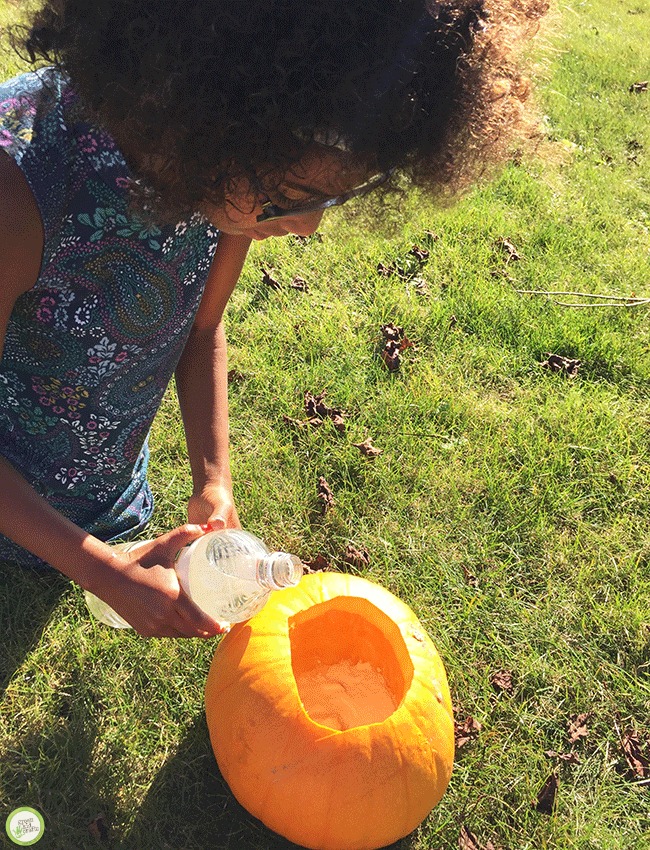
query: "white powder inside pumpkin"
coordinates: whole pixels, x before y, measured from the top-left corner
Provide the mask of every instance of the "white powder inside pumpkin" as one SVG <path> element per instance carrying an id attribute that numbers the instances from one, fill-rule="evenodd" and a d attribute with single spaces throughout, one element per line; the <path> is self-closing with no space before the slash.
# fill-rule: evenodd
<path id="1" fill-rule="evenodd" d="M 380 669 L 374 667 L 368 662 L 344 660 L 329 666 L 321 664 L 296 676 L 296 681 L 300 697 L 307 714 L 316 722 L 324 726 L 342 731 L 354 727 L 383 721 L 392 714 L 397 706 Z"/>

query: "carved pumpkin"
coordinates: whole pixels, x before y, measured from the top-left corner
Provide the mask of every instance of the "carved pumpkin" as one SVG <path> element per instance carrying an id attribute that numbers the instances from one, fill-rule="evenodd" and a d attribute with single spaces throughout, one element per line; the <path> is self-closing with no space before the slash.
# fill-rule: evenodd
<path id="1" fill-rule="evenodd" d="M 265 608 L 249 621 L 236 625 L 217 647 L 206 685 L 206 710 L 211 742 L 220 770 L 240 804 L 271 829 L 301 846 L 318 850 L 375 850 L 401 838 L 417 827 L 444 794 L 450 778 L 454 753 L 453 713 L 445 672 L 437 651 L 411 610 L 388 591 L 360 577 L 327 572 L 306 575 L 297 587 L 273 593 Z"/>

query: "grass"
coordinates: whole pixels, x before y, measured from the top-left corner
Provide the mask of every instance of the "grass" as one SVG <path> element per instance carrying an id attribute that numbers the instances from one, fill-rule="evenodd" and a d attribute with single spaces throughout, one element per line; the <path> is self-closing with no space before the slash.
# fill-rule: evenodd
<path id="1" fill-rule="evenodd" d="M 453 850 L 463 827 L 501 850 L 642 850 L 650 844 L 650 787 L 629 773 L 618 734 L 633 727 L 650 756 L 650 336 L 648 307 L 568 308 L 515 290 L 564 290 L 650 297 L 649 93 L 631 93 L 630 84 L 647 78 L 650 3 L 593 1 L 559 8 L 536 80 L 547 133 L 543 158 L 509 165 L 500 176 L 446 211 L 411 195 L 377 233 L 363 216 L 331 215 L 318 239 L 271 241 L 255 247 L 227 313 L 232 367 L 231 410 L 235 489 L 243 525 L 308 560 L 322 553 L 335 568 L 349 569 L 342 558 L 348 542 L 368 549 L 371 563 L 362 573 L 392 590 L 413 608 L 435 641 L 447 668 L 459 722 L 471 716 L 482 725 L 476 739 L 459 749 L 449 792 L 420 828 L 399 845 L 400 850 Z M 201 694 L 215 642 L 147 641 L 97 626 L 88 618 L 80 590 L 64 581 L 18 572 L 0 567 L 4 632 L 0 788 L 3 810 L 30 804 L 44 813 L 47 831 L 40 846 L 66 850 L 104 846 L 117 850 L 288 850 L 289 845 L 242 812 L 217 774 L 207 736 Z M 190 484 L 174 391 L 171 387 L 152 434 L 152 482 L 158 502 L 151 533 L 182 523 Z M 348 412 L 345 436 L 329 427 L 294 433 L 281 417 L 302 418 L 303 392 L 326 390 L 329 403 Z M 382 323 L 401 325 L 416 347 L 403 351 L 400 371 L 389 374 L 378 356 Z M 553 770 L 560 778 L 556 808 L 546 816 L 530 805 Z M 540 367 L 549 352 L 582 361 L 573 379 Z M 324 474 L 337 504 L 324 518 L 317 509 L 316 483 Z M 378 275 L 379 262 L 403 267 L 426 281 L 427 298 L 410 278 Z M 587 735 L 571 746 L 566 735 L 569 718 L 588 712 Z M 383 453 L 373 461 L 363 458 L 354 445 L 370 436 Z M 499 669 L 512 673 L 513 689 L 497 691 L 490 679 Z M 283 288 L 274 292 L 262 283 L 261 265 L 273 269 Z M 572 749 L 580 763 L 559 762 L 544 753 Z M 429 248 L 429 259 L 421 268 L 410 252 L 414 243 Z M 507 237 L 522 257 L 510 263 L 500 244 Z M 308 281 L 308 293 L 287 286 L 296 274 Z M 1 3 L 0 25 L 14 8 Z M 3 57 L 3 75 L 18 70 Z"/>

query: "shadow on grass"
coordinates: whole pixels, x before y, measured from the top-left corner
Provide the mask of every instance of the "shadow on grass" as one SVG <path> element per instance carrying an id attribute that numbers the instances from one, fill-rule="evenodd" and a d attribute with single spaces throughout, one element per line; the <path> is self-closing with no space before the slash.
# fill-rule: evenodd
<path id="1" fill-rule="evenodd" d="M 211 750 L 205 718 L 200 718 L 191 728 L 175 754 L 168 761 L 154 780 L 129 832 L 122 840 L 114 845 L 114 850 L 243 850 L 300 850 L 298 846 L 272 832 L 237 803 L 220 773 Z M 414 835 L 394 844 L 384 850 L 408 850 L 414 843 Z M 297 811 L 296 817 L 305 816 Z"/>
<path id="2" fill-rule="evenodd" d="M 94 845 L 88 834 L 87 823 L 103 805 L 104 791 L 111 781 L 106 768 L 93 769 L 93 754 L 97 733 L 93 712 L 97 699 L 92 682 L 86 680 L 82 669 L 73 669 L 59 688 L 50 692 L 39 683 L 36 667 L 29 667 L 30 654 L 38 650 L 44 631 L 61 598 L 70 589 L 70 582 L 56 572 L 26 569 L 0 561 L 0 618 L 3 646 L 0 656 L 0 713 L 7 726 L 0 768 L 0 815 L 4 816 L 19 806 L 33 806 L 44 816 L 45 834 L 42 842 L 43 850 L 77 850 Z M 57 659 L 51 658 L 51 668 L 56 669 Z M 16 695 L 11 687 L 12 679 L 16 685 Z M 5 846 L 0 835 L 0 846 Z"/>
<path id="3" fill-rule="evenodd" d="M 39 643 L 42 633 L 62 595 L 70 585 L 69 581 L 54 571 L 39 571 L 20 567 L 0 560 L 0 620 L 3 644 L 0 656 L 0 699 L 4 694 L 8 683 L 30 653 Z"/>

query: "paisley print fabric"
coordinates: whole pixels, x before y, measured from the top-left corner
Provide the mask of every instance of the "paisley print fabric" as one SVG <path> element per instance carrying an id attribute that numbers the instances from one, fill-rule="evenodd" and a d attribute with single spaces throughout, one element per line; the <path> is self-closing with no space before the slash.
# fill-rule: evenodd
<path id="1" fill-rule="evenodd" d="M 15 159 L 35 195 L 43 221 L 46 243 L 37 285 L 18 299 L 10 319 L 0 371 L 0 451 L 54 507 L 77 524 L 103 539 L 130 536 L 145 525 L 154 507 L 147 479 L 147 434 L 186 341 L 201 297 L 219 235 L 200 215 L 168 227 L 141 222 L 128 208 L 129 169 L 111 137 L 82 118 L 78 100 L 65 76 L 50 68 L 0 83 L 0 147 Z M 26 563 L 37 560 L 0 535 L 0 558 Z"/>

